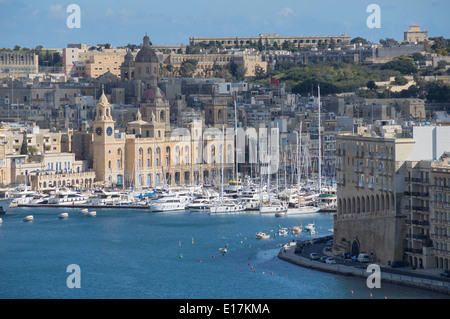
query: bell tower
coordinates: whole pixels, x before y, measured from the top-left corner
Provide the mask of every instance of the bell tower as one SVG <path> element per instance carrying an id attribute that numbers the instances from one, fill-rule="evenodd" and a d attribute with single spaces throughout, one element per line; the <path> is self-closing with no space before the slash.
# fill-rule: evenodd
<path id="1" fill-rule="evenodd" d="M 93 167 L 96 174 L 96 180 L 106 182 L 107 176 L 111 170 L 110 166 L 111 158 L 111 149 L 115 142 L 114 133 L 114 121 L 111 115 L 111 108 L 103 89 L 102 94 L 96 106 L 96 116 L 93 125 L 94 130 L 93 135 L 93 141 L 91 146 L 93 163 Z"/>
<path id="2" fill-rule="evenodd" d="M 96 116 L 93 122 L 94 130 L 94 143 L 106 143 L 109 141 L 113 141 L 114 137 L 114 121 L 111 115 L 111 107 L 105 94 L 104 93 L 104 89 L 102 89 L 102 94 L 96 106 Z"/>

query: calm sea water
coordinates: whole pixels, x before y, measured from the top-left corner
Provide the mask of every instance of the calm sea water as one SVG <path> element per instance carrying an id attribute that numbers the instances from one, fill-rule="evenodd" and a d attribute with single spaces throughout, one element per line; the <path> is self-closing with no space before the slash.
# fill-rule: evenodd
<path id="1" fill-rule="evenodd" d="M 276 258 L 281 244 L 291 241 L 294 237 L 273 237 L 269 240 L 257 240 L 254 235 L 260 231 L 273 234 L 281 227 L 291 227 L 314 222 L 319 236 L 329 235 L 328 229 L 332 228 L 332 215 L 320 213 L 280 218 L 268 215 L 253 214 L 215 215 L 188 212 L 152 213 L 143 210 L 111 209 L 96 209 L 97 217 L 88 217 L 78 213 L 78 209 L 34 208 L 16 208 L 9 211 L 3 218 L 4 223 L 0 227 L 0 298 L 51 298 L 62 299 L 81 298 L 212 299 L 351 299 L 387 298 L 402 299 L 447 298 L 448 296 L 417 289 L 383 283 L 380 289 L 368 289 L 364 279 L 336 275 L 303 268 Z M 80 288 L 67 288 L 67 278 L 72 274 L 66 270 L 71 263 L 80 266 Z M 56 217 L 60 212 L 69 212 L 68 220 L 61 220 Z M 22 222 L 23 217 L 30 214 L 34 215 L 34 222 Z M 228 253 L 224 255 L 218 250 L 228 244 Z M 310 238 L 308 234 L 300 234 L 296 238 Z"/>

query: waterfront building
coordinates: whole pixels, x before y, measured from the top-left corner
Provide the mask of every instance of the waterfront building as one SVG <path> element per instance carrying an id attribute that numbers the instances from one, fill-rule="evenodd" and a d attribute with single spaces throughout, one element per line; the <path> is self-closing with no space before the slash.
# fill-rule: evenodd
<path id="1" fill-rule="evenodd" d="M 432 264 L 432 245 L 426 240 L 430 237 L 429 212 L 429 196 L 428 185 L 431 174 L 429 166 L 411 164 L 407 161 L 435 160 L 441 156 L 449 146 L 445 138 L 450 132 L 449 127 L 414 127 L 410 135 L 388 124 L 387 129 L 373 127 L 369 126 L 367 130 L 358 134 L 338 135 L 336 139 L 337 151 L 336 171 L 338 200 L 338 207 L 335 219 L 335 242 L 336 248 L 349 252 L 353 255 L 363 251 L 371 254 L 373 260 L 385 264 L 390 264 L 395 261 L 408 261 L 419 267 L 428 267 Z"/>

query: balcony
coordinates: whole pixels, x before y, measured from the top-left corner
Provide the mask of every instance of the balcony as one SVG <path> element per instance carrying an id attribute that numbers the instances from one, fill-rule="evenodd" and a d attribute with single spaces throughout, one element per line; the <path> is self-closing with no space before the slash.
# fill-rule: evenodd
<path id="1" fill-rule="evenodd" d="M 404 195 L 408 196 L 419 197 L 429 197 L 429 193 L 427 192 L 416 192 L 404 191 Z"/>
<path id="2" fill-rule="evenodd" d="M 450 203 L 448 202 L 431 201 L 430 202 L 430 206 L 436 208 L 446 209 L 450 209 Z"/>
<path id="3" fill-rule="evenodd" d="M 428 212 L 429 211 L 429 207 L 420 206 L 416 206 L 406 205 L 405 208 L 407 210 L 420 211 L 424 211 Z"/>
<path id="4" fill-rule="evenodd" d="M 430 224 L 430 222 L 429 221 L 421 220 L 405 220 L 406 224 L 418 225 L 425 226 L 429 226 Z"/>

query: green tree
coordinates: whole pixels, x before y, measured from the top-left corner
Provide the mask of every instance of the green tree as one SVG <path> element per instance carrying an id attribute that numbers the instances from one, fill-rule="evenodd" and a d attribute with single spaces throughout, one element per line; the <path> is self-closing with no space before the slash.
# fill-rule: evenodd
<path id="1" fill-rule="evenodd" d="M 405 77 L 401 76 L 396 76 L 394 80 L 394 84 L 400 86 L 405 85 L 409 82 Z"/>
<path id="2" fill-rule="evenodd" d="M 370 90 L 376 90 L 378 87 L 373 80 L 369 80 L 371 81 L 368 81 L 366 87 Z"/>
<path id="3" fill-rule="evenodd" d="M 417 68 L 414 62 L 413 58 L 402 56 L 395 59 L 384 64 L 381 68 L 381 69 L 386 70 L 396 70 L 400 72 L 402 74 L 414 74 L 418 72 Z"/>
<path id="4" fill-rule="evenodd" d="M 352 44 L 358 44 L 360 43 L 364 45 L 367 44 L 369 44 L 369 42 L 365 39 L 361 37 L 355 37 L 357 38 L 353 38 L 350 42 Z"/>
<path id="5" fill-rule="evenodd" d="M 180 73 L 182 77 L 191 77 L 194 75 L 198 62 L 197 60 L 193 59 L 190 59 L 183 61 L 180 68 Z"/>
<path id="6" fill-rule="evenodd" d="M 27 141 L 27 136 L 26 131 L 23 135 L 23 141 L 21 146 L 20 153 L 22 155 L 26 155 L 28 150 Z"/>

